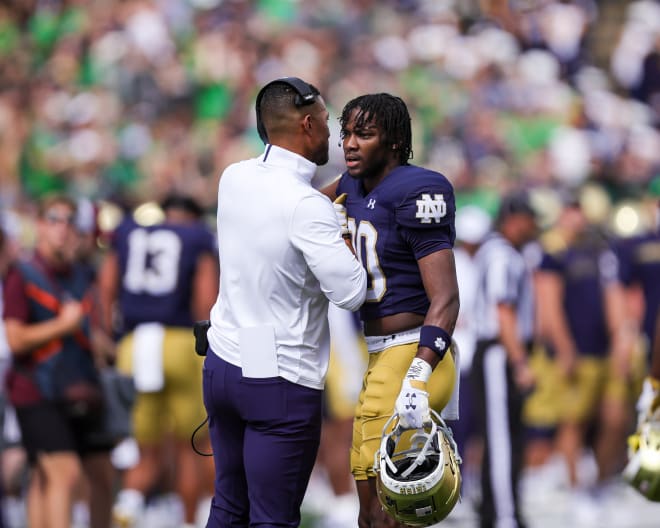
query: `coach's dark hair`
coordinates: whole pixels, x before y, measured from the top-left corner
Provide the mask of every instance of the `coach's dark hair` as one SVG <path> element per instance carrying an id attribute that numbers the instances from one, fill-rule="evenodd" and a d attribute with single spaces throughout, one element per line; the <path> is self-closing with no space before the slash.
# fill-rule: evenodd
<path id="1" fill-rule="evenodd" d="M 387 93 L 376 93 L 363 95 L 353 99 L 346 104 L 339 119 L 342 132 L 345 128 L 353 110 L 358 109 L 355 121 L 355 127 L 362 127 L 372 122 L 385 133 L 387 143 L 398 151 L 400 164 L 404 165 L 408 164 L 408 160 L 413 157 L 412 144 L 411 119 L 405 102 L 400 98 Z"/>
<path id="2" fill-rule="evenodd" d="M 295 102 L 297 93 L 293 87 L 284 83 L 279 82 L 272 83 L 264 88 L 257 106 L 257 111 L 262 120 L 267 120 L 275 114 L 281 114 L 289 111 L 295 107 Z"/>
<path id="3" fill-rule="evenodd" d="M 288 77 L 275 80 L 263 87 L 257 96 L 255 107 L 257 120 L 257 127 L 260 138 L 267 144 L 268 136 L 267 129 L 283 120 L 288 120 L 289 112 L 294 108 L 300 108 L 314 103 L 320 94 L 319 90 L 315 86 L 295 77 Z"/>

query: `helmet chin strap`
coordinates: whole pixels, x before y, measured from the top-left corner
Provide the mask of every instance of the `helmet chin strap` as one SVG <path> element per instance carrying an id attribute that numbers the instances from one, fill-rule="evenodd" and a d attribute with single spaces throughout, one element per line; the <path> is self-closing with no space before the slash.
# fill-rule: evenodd
<path id="1" fill-rule="evenodd" d="M 394 474 L 398 473 L 398 469 L 392 461 L 391 456 L 395 451 L 402 434 L 402 430 L 399 426 L 397 421 L 397 424 L 392 431 L 391 442 L 388 441 L 387 448 L 385 452 L 384 457 L 386 464 L 390 470 Z M 398 421 L 398 415 L 394 413 L 388 420 L 384 426 L 383 431 L 387 431 L 392 423 L 396 420 Z M 380 452 L 376 452 L 375 458 L 377 459 Z"/>
<path id="2" fill-rule="evenodd" d="M 385 460 L 386 463 L 388 467 L 392 472 L 394 474 L 398 473 L 398 469 L 394 464 L 389 456 L 387 456 Z"/>
<path id="3" fill-rule="evenodd" d="M 459 453 L 458 447 L 455 440 L 453 436 L 453 432 L 451 428 L 446 426 L 446 423 L 442 422 L 442 424 L 440 427 L 443 432 L 453 451 L 458 464 L 462 464 L 462 458 Z"/>

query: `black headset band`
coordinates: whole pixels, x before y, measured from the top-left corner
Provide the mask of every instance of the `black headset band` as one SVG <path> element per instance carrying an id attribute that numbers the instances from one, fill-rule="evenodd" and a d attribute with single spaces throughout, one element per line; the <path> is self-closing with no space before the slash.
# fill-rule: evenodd
<path id="1" fill-rule="evenodd" d="M 257 129 L 260 137 L 265 144 L 269 141 L 261 116 L 261 103 L 264 93 L 271 85 L 279 83 L 288 85 L 297 93 L 294 102 L 296 107 L 306 106 L 314 103 L 319 92 L 316 88 L 297 77 L 286 77 L 276 79 L 266 84 L 259 92 L 256 99 L 255 105 L 257 121 Z"/>

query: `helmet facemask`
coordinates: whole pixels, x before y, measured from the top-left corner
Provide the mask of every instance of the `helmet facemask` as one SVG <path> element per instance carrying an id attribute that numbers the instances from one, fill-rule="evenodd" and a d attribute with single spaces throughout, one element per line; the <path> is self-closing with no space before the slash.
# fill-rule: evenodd
<path id="1" fill-rule="evenodd" d="M 393 415 L 384 426 L 380 449 L 375 456 L 375 467 L 379 500 L 389 515 L 399 522 L 414 527 L 430 526 L 446 518 L 460 498 L 461 476 L 459 466 L 461 462 L 451 430 L 435 411 L 431 411 L 432 421 L 423 428 L 411 431 L 403 430 L 398 424 L 398 415 Z"/>

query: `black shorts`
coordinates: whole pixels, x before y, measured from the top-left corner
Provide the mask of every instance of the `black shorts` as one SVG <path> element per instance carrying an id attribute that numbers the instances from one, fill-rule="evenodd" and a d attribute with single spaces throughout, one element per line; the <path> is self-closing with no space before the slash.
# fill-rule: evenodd
<path id="1" fill-rule="evenodd" d="M 27 453 L 30 463 L 35 463 L 38 453 L 75 452 L 81 457 L 88 454 L 102 452 L 109 452 L 113 446 L 107 443 L 97 443 L 91 441 L 90 436 L 99 426 L 97 421 L 86 421 L 69 417 L 63 408 L 50 401 L 45 401 L 34 405 L 16 408 L 16 413 L 21 432 L 22 444 Z"/>

